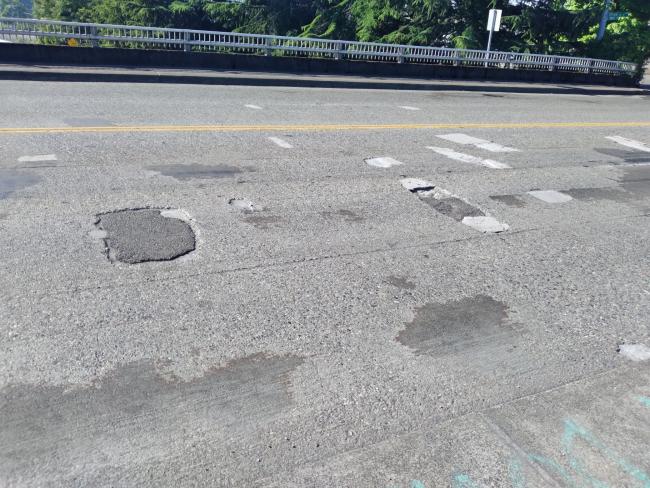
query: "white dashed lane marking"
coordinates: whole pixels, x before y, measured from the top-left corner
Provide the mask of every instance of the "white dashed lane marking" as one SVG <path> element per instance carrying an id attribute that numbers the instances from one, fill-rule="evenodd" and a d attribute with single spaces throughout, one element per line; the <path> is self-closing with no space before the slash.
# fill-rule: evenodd
<path id="1" fill-rule="evenodd" d="M 650 146 L 647 145 L 639 141 L 634 140 L 626 138 L 619 136 L 607 136 L 606 139 L 610 140 L 624 146 L 641 151 L 646 152 L 650 152 Z"/>
<path id="2" fill-rule="evenodd" d="M 432 146 L 427 146 L 428 149 L 454 160 L 460 161 L 466 163 L 484 166 L 493 169 L 508 169 L 510 166 L 495 160 L 485 159 L 457 152 L 451 149 Z"/>
<path id="3" fill-rule="evenodd" d="M 276 137 L 269 137 L 268 139 L 279 147 L 287 149 L 292 149 L 293 147 L 291 144 L 284 140 L 280 138 Z"/>
<path id="4" fill-rule="evenodd" d="M 505 146 L 489 141 L 477 138 L 461 133 L 455 133 L 451 134 L 437 135 L 439 138 L 464 145 L 471 145 L 481 149 L 493 152 L 519 152 L 519 150 L 517 149 Z"/>
<path id="5" fill-rule="evenodd" d="M 388 168 L 393 166 L 402 165 L 403 163 L 397 160 L 390 157 L 379 157 L 366 159 L 365 158 L 365 162 L 369 165 L 376 167 L 383 168 Z"/>
<path id="6" fill-rule="evenodd" d="M 251 109 L 257 110 L 261 110 L 263 108 L 257 105 L 251 104 L 246 104 L 245 107 Z"/>
<path id="7" fill-rule="evenodd" d="M 561 203 L 565 203 L 573 199 L 571 196 L 561 192 L 553 190 L 537 190 L 526 192 L 530 195 L 544 202 L 554 204 Z"/>
<path id="8" fill-rule="evenodd" d="M 405 110 L 412 111 L 417 111 L 421 110 L 420 108 L 411 106 L 402 106 L 398 107 L 401 108 Z"/>
<path id="9" fill-rule="evenodd" d="M 56 155 L 52 154 L 49 154 L 45 155 L 23 156 L 18 158 L 18 162 L 33 162 L 52 161 L 56 161 L 57 159 Z"/>

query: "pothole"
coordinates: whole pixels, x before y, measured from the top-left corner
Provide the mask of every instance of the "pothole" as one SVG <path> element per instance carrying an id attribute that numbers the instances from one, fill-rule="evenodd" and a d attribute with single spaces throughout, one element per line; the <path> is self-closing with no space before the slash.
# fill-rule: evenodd
<path id="1" fill-rule="evenodd" d="M 196 237 L 187 217 L 182 211 L 176 210 L 154 209 L 127 209 L 104 213 L 98 215 L 96 225 L 98 230 L 104 232 L 103 237 L 109 259 L 129 264 L 134 264 L 157 261 L 170 261 L 185 255 L 195 250 L 196 246 Z"/>

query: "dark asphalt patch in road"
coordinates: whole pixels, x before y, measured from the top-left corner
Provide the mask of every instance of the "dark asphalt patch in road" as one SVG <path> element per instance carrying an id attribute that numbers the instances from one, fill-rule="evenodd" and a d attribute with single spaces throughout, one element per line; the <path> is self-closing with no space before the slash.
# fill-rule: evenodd
<path id="1" fill-rule="evenodd" d="M 484 212 L 459 198 L 453 197 L 438 199 L 431 197 L 426 198 L 421 198 L 421 200 L 443 215 L 450 217 L 459 222 L 462 222 L 465 217 L 485 216 Z"/>
<path id="2" fill-rule="evenodd" d="M 116 124 L 108 120 L 100 118 L 67 118 L 62 121 L 67 125 L 73 127 L 96 127 L 115 126 Z"/>
<path id="3" fill-rule="evenodd" d="M 521 208 L 526 207 L 526 202 L 517 195 L 497 195 L 491 196 L 489 198 L 496 201 L 504 204 L 510 207 Z"/>
<path id="4" fill-rule="evenodd" d="M 622 203 L 627 203 L 636 199 L 633 194 L 627 192 L 620 188 L 582 188 L 578 189 L 574 189 L 564 190 L 563 193 L 565 193 L 577 200 L 584 201 L 612 201 Z"/>
<path id="5" fill-rule="evenodd" d="M 322 216 L 328 219 L 336 219 L 343 220 L 347 222 L 355 223 L 362 222 L 366 219 L 349 210 L 342 209 L 337 211 L 327 211 L 321 212 Z"/>
<path id="6" fill-rule="evenodd" d="M 132 264 L 155 261 L 169 261 L 194 251 L 196 246 L 196 240 L 194 232 L 189 224 L 181 219 L 163 216 L 160 209 L 127 209 L 97 215 L 96 227 L 106 232 L 105 243 L 109 260 Z"/>
<path id="7" fill-rule="evenodd" d="M 643 151 L 626 150 L 613 148 L 595 148 L 595 151 L 601 154 L 608 156 L 614 157 L 622 160 L 627 163 L 643 163 L 650 162 L 650 153 Z"/>
<path id="8" fill-rule="evenodd" d="M 96 460 L 111 466 L 146 463 L 151 453 L 175 455 L 178 443 L 169 440 L 186 439 L 189 431 L 199 438 L 227 438 L 233 435 L 246 435 L 268 423 L 291 407 L 292 400 L 290 375 L 304 360 L 296 356 L 270 356 L 258 354 L 233 361 L 222 367 L 210 369 L 200 377 L 187 381 L 160 373 L 152 361 L 140 361 L 121 366 L 89 386 L 45 386 L 28 384 L 6 386 L 0 393 L 3 400 L 0 412 L 0 443 L 3 447 L 0 458 L 4 473 L 25 473 L 40 465 L 65 474 Z"/>
<path id="9" fill-rule="evenodd" d="M 34 185 L 40 182 L 41 178 L 28 172 L 11 170 L 0 169 L 0 200 L 8 198 L 15 192 Z"/>
<path id="10" fill-rule="evenodd" d="M 252 215 L 243 219 L 244 223 L 250 224 L 258 228 L 266 230 L 275 226 L 283 221 L 280 217 L 268 215 L 269 216 L 259 215 Z"/>
<path id="11" fill-rule="evenodd" d="M 416 289 L 416 284 L 404 277 L 392 275 L 387 277 L 386 281 L 390 284 L 398 288 L 405 290 L 412 290 Z"/>
<path id="12" fill-rule="evenodd" d="M 397 341 L 414 350 L 416 354 L 436 356 L 454 354 L 472 348 L 489 348 L 508 342 L 518 332 L 508 319 L 508 308 L 505 304 L 485 295 L 479 295 L 474 297 L 440 303 L 430 303 L 416 309 L 415 318 L 397 336 Z"/>
<path id="13" fill-rule="evenodd" d="M 165 176 L 172 177 L 176 179 L 185 181 L 195 179 L 207 179 L 228 178 L 236 175 L 242 173 L 242 169 L 234 166 L 224 165 L 214 165 L 216 166 L 197 164 L 190 164 L 186 165 L 180 164 L 172 164 L 170 165 L 162 165 L 148 166 L 147 169 L 157 172 Z"/>

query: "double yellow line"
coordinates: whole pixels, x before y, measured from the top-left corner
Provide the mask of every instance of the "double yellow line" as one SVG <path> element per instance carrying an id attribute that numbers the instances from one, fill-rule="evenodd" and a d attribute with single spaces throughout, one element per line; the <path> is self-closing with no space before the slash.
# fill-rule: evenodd
<path id="1" fill-rule="evenodd" d="M 268 132 L 282 131 L 286 132 L 309 131 L 361 131 L 384 130 L 447 129 L 500 129 L 565 128 L 632 127 L 650 127 L 650 121 L 640 121 L 636 122 L 534 122 L 512 123 L 447 123 L 425 124 L 327 124 L 305 125 L 155 125 L 121 126 L 69 127 L 0 128 L 0 135 L 28 134 L 77 133 L 127 133 L 160 132 Z"/>

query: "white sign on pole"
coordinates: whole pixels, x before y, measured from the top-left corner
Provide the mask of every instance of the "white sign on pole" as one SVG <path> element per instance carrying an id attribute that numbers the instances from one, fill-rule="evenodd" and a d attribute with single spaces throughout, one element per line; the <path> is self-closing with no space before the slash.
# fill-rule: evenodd
<path id="1" fill-rule="evenodd" d="M 489 12 L 488 24 L 487 29 L 489 31 L 494 31 L 498 32 L 500 29 L 500 23 L 502 14 L 502 10 L 498 9 L 491 9 Z"/>

